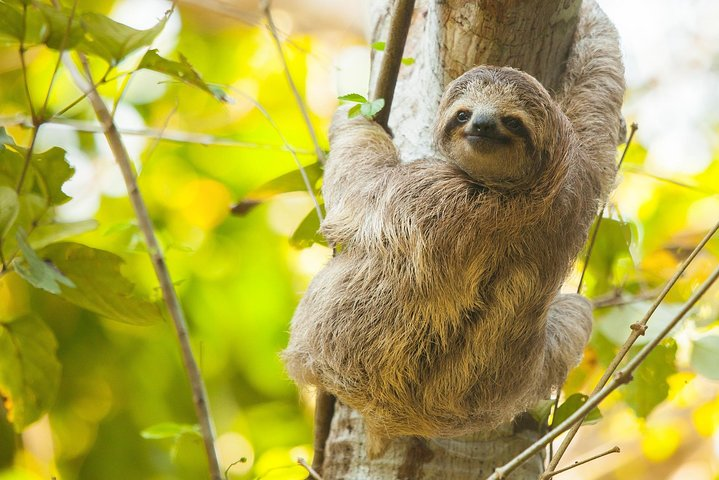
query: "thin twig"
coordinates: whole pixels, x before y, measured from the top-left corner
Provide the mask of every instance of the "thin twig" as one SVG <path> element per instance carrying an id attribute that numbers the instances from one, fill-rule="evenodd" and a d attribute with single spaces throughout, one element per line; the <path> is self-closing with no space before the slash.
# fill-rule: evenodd
<path id="1" fill-rule="evenodd" d="M 605 371 L 592 392 L 590 396 L 597 394 L 609 380 L 638 338 L 646 332 L 646 326 L 649 320 L 669 292 L 683 274 L 694 259 L 719 229 L 719 223 L 718 221 L 699 243 L 679 267 L 671 278 L 667 282 L 649 309 L 640 321 L 632 325 L 632 331 L 623 345 L 607 367 Z M 579 429 L 581 425 L 581 421 L 571 429 L 563 440 L 554 457 L 546 470 L 551 470 L 555 468 Z"/>
<path id="2" fill-rule="evenodd" d="M 656 347 L 683 318 L 686 314 L 701 298 L 719 277 L 719 268 L 716 268 L 704 283 L 698 288 L 676 316 L 660 331 L 658 335 L 644 346 L 626 365 L 623 370 L 619 371 L 607 385 L 595 394 L 591 395 L 584 404 L 565 420 L 552 430 L 543 436 L 503 466 L 496 468 L 493 474 L 489 476 L 486 480 L 497 480 L 504 479 L 509 474 L 544 448 L 554 439 L 574 425 L 581 423 L 582 419 L 616 389 L 632 380 L 632 374 L 636 369 Z M 559 458 L 558 453 L 555 459 Z"/>
<path id="3" fill-rule="evenodd" d="M 291 146 L 274 120 L 266 109 L 260 103 L 250 96 L 243 92 L 231 86 L 227 86 L 228 89 L 242 96 L 248 101 L 253 104 L 264 117 L 280 138 L 284 145 L 286 150 L 290 153 L 299 171 L 305 187 L 313 202 L 317 217 L 321 224 L 324 218 L 322 212 L 319 202 L 314 190 L 314 187 L 311 183 L 304 167 L 298 158 L 297 151 Z"/>
<path id="4" fill-rule="evenodd" d="M 71 31 L 72 23 L 74 20 L 78 0 L 74 0 L 68 19 L 67 26 L 61 41 L 57 60 L 54 67 L 46 95 L 40 113 L 40 117 L 44 119 L 54 84 L 63 56 Z M 56 8 L 60 8 L 57 0 L 53 0 L 53 4 Z"/>
<path id="5" fill-rule="evenodd" d="M 241 148 L 283 151 L 290 151 L 302 156 L 315 155 L 312 151 L 296 148 L 288 144 L 282 145 L 277 145 L 240 141 L 204 134 L 167 130 L 160 128 L 149 128 L 135 129 L 118 127 L 118 131 L 123 135 L 140 136 L 180 143 L 188 143 L 206 146 L 210 145 Z M 88 133 L 104 133 L 102 126 L 92 122 L 61 118 L 54 118 L 44 123 L 59 126 L 65 126 L 79 132 Z M 26 128 L 33 128 L 31 120 L 21 116 L 13 116 L 9 117 L 0 117 L 0 126 L 20 126 Z"/>
<path id="6" fill-rule="evenodd" d="M 572 465 L 544 474 L 539 480 L 543 480 L 557 474 L 562 473 L 574 468 L 592 461 L 603 457 L 613 453 L 620 453 L 620 449 L 618 446 L 614 446 L 614 447 L 606 451 L 596 455 L 580 461 L 575 461 Z"/>
<path id="7" fill-rule="evenodd" d="M 384 99 L 384 106 L 373 119 L 388 132 L 388 122 L 393 100 L 394 92 L 401 64 L 404 49 L 414 9 L 415 0 L 398 0 L 395 4 L 395 8 L 392 14 L 389 35 L 386 43 L 374 93 L 374 99 Z"/>
<path id="8" fill-rule="evenodd" d="M 298 457 L 297 463 L 304 467 L 309 473 L 311 478 L 315 479 L 316 480 L 322 480 L 322 477 L 307 463 L 305 459 L 300 457 L 299 459 Z"/>
<path id="9" fill-rule="evenodd" d="M 165 304 L 172 320 L 180 346 L 182 360 L 191 386 L 193 402 L 200 426 L 204 446 L 207 457 L 210 476 L 212 480 L 221 480 L 222 476 L 214 444 L 214 433 L 205 386 L 192 350 L 185 318 L 176 293 L 160 246 L 157 240 L 150 217 L 138 187 L 130 158 L 108 109 L 93 86 L 91 74 L 87 59 L 82 53 L 77 52 L 87 79 L 83 78 L 73 63 L 67 60 L 66 66 L 80 88 L 85 91 L 104 130 L 106 138 L 124 178 L 129 197 L 145 240 L 156 275 L 160 284 Z"/>
<path id="10" fill-rule="evenodd" d="M 300 94 L 290 73 L 288 65 L 285 57 L 280 39 L 271 14 L 270 0 L 261 0 L 260 4 L 267 21 L 267 26 L 279 55 L 283 68 L 286 79 L 292 91 L 294 97 L 299 108 L 313 143 L 318 161 L 322 164 L 326 163 L 324 153 L 319 144 L 317 136 L 308 114 L 307 108 Z"/>
<path id="11" fill-rule="evenodd" d="M 577 293 L 581 293 L 586 271 L 587 271 L 592 252 L 603 217 L 604 212 L 608 203 L 605 202 L 598 217 L 594 228 L 592 234 L 584 261 L 583 267 L 577 289 Z M 624 149 L 617 167 L 618 172 L 621 168 L 624 160 L 638 127 L 638 123 L 632 123 L 630 133 Z"/>
<path id="12" fill-rule="evenodd" d="M 20 58 L 23 80 L 24 89 L 33 121 L 33 125 L 38 126 L 38 119 L 34 107 L 29 87 L 27 72 L 27 67 L 25 59 L 25 55 L 26 49 L 25 44 L 25 40 L 27 25 L 27 10 L 28 6 L 26 2 L 23 2 L 23 12 L 21 36 L 18 49 Z"/>

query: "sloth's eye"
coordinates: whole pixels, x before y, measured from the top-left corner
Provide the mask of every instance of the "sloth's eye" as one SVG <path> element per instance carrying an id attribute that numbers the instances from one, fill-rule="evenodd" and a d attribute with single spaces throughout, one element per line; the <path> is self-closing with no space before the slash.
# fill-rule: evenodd
<path id="1" fill-rule="evenodd" d="M 506 128 L 515 133 L 520 133 L 524 131 L 524 126 L 521 120 L 515 117 L 502 117 L 502 122 Z"/>
<path id="2" fill-rule="evenodd" d="M 465 123 L 470 120 L 471 116 L 469 112 L 465 111 L 461 111 L 456 114 L 456 118 L 458 122 L 463 123 Z"/>

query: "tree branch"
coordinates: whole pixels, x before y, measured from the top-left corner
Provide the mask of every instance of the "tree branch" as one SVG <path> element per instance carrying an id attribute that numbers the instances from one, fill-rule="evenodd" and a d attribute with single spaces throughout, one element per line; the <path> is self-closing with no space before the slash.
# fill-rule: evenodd
<path id="1" fill-rule="evenodd" d="M 93 84 L 87 59 L 82 53 L 78 52 L 87 80 L 82 75 L 74 64 L 66 58 L 66 66 L 81 90 L 85 91 L 102 126 L 109 145 L 122 174 L 140 228 L 143 233 L 153 266 L 160 285 L 166 306 L 172 320 L 180 346 L 182 360 L 191 386 L 194 406 L 199 423 L 212 480 L 221 480 L 221 473 L 217 456 L 214 446 L 214 433 L 205 386 L 191 348 L 186 321 L 171 279 L 162 250 L 157 240 L 150 217 L 138 187 L 130 158 L 110 113 Z"/>
<path id="2" fill-rule="evenodd" d="M 651 352 L 668 334 L 707 291 L 719 277 L 719 268 L 716 268 L 709 277 L 694 293 L 681 310 L 661 331 L 657 336 L 648 343 L 628 362 L 623 370 L 619 371 L 607 385 L 596 393 L 591 395 L 583 405 L 565 420 L 503 466 L 496 468 L 493 474 L 489 476 L 486 480 L 498 480 L 503 479 L 510 473 L 543 449 L 554 439 L 574 425 L 579 424 L 586 415 L 598 405 L 610 394 L 620 386 L 632 380 L 632 374 Z M 632 336 L 636 333 L 633 331 Z"/>
<path id="3" fill-rule="evenodd" d="M 267 21 L 267 26 L 277 50 L 282 64 L 286 79 L 292 91 L 293 95 L 300 110 L 313 143 L 318 161 L 323 165 L 325 161 L 324 153 L 319 145 L 316 133 L 310 120 L 307 108 L 292 78 L 273 19 L 271 13 L 270 0 L 261 0 L 260 4 Z"/>
<path id="4" fill-rule="evenodd" d="M 547 473 L 543 474 L 540 480 L 543 480 L 557 474 L 562 473 L 574 468 L 592 461 L 603 457 L 613 453 L 620 453 L 620 449 L 618 446 L 614 446 L 614 447 L 606 451 L 583 460 L 574 462 L 572 465 Z"/>
<path id="5" fill-rule="evenodd" d="M 679 267 L 670 280 L 665 285 L 645 315 L 639 322 L 632 325 L 632 332 L 619 351 L 612 360 L 592 392 L 590 397 L 598 393 L 607 382 L 636 341 L 641 336 L 645 333 L 647 324 L 649 320 L 671 289 L 687 269 L 689 265 L 719 229 L 719 222 L 717 222 Z M 577 425 L 573 426 L 565 438 L 547 468 L 547 472 L 555 469 L 559 461 L 579 429 L 581 425 L 581 420 Z"/>
<path id="6" fill-rule="evenodd" d="M 385 47 L 382 61 L 374 93 L 374 99 L 384 99 L 384 106 L 373 119 L 389 133 L 388 122 L 394 95 L 394 91 L 402 61 L 402 56 L 412 18 L 415 0 L 398 0 L 393 11 L 389 34 Z"/>

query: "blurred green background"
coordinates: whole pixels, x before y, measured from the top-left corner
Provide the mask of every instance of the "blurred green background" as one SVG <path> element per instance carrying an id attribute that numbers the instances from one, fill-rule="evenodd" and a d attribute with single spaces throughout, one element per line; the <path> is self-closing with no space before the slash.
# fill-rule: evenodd
<path id="1" fill-rule="evenodd" d="M 230 215 L 230 205 L 266 182 L 297 167 L 274 127 L 246 96 L 261 104 L 305 166 L 315 162 L 312 143 L 284 76 L 282 65 L 254 2 L 182 2 L 153 46 L 170 59 L 182 52 L 207 81 L 224 85 L 234 102 L 226 105 L 200 90 L 148 71 L 137 72 L 125 87 L 122 77 L 103 86 L 100 93 L 113 100 L 127 86 L 115 115 L 140 173 L 139 181 L 187 315 L 194 347 L 209 391 L 223 469 L 230 467 L 229 478 L 302 479 L 307 475 L 295 460 L 311 457 L 311 394 L 298 392 L 285 375 L 278 354 L 285 345 L 291 312 L 311 277 L 332 254 L 326 247 L 295 248 L 288 240 L 313 205 L 306 192 L 277 195 L 240 217 Z M 57 339 L 62 378 L 51 411 L 18 436 L 0 414 L 0 479 L 197 479 L 206 476 L 202 446 L 194 434 L 147 440 L 140 432 L 167 423 L 194 424 L 195 418 L 175 336 L 168 323 L 141 328 L 102 318 L 30 286 L 13 272 L 0 275 L 0 318 L 10 319 L 32 311 L 48 324 Z M 623 175 L 600 231 L 586 281 L 586 293 L 599 303 L 594 337 L 581 366 L 571 376 L 565 391 L 589 393 L 609 359 L 674 269 L 719 217 L 719 168 L 715 121 L 707 118 L 711 160 L 689 170 L 661 170 L 652 137 L 642 138 L 630 148 Z M 654 358 L 633 384 L 614 394 L 602 407 L 605 419 L 582 433 L 566 460 L 618 443 L 623 453 L 566 474 L 566 478 L 666 478 L 719 479 L 719 398 L 719 366 L 705 360 L 718 354 L 719 299 L 715 287 L 664 349 L 663 358 Z M 157 283 L 122 182 L 103 137 L 92 132 L 94 113 L 85 100 L 62 115 L 78 124 L 42 126 L 36 146 L 38 152 L 55 145 L 64 148 L 77 173 L 64 189 L 74 199 L 56 210 L 60 220 L 96 219 L 99 227 L 72 240 L 119 254 L 126 262 L 123 272 L 143 294 L 159 299 Z M 344 17 L 319 16 L 317 2 L 281 2 L 275 14 L 292 74 L 307 102 L 323 148 L 327 147 L 325 132 L 338 95 L 350 91 L 365 94 L 369 49 L 351 13 L 365 7 L 348 1 Z M 0 49 L 0 120 L 19 145 L 29 143 L 28 113 L 17 46 L 8 41 Z M 139 28 L 150 28 L 170 5 L 163 2 L 81 0 L 78 9 L 101 12 Z M 659 310 L 655 324 L 668 318 L 717 264 L 719 242 L 713 239 Z M 43 98 L 57 58 L 56 52 L 39 45 L 27 51 L 29 87 L 36 102 Z M 49 112 L 61 110 L 81 94 L 61 67 L 49 104 Z M 641 78 L 628 91 L 628 122 L 642 117 L 632 105 L 656 84 Z M 141 57 L 132 55 L 117 70 L 131 70 Z M 158 131 L 175 140 L 157 140 Z M 92 63 L 99 73 L 103 62 Z"/>

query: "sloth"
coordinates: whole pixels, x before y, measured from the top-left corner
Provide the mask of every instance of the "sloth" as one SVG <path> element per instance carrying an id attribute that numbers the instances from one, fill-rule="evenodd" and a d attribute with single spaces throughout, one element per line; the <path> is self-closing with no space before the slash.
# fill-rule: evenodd
<path id="1" fill-rule="evenodd" d="M 446 437 L 493 429 L 529 408 L 563 383 L 569 369 L 578 364 L 592 328 L 591 304 L 580 295 L 560 294 L 560 288 L 587 236 L 594 215 L 611 190 L 616 172 L 614 157 L 620 132 L 623 72 L 616 34 L 610 23 L 586 15 L 580 22 L 561 86 L 555 98 L 532 76 L 510 67 L 481 66 L 473 68 L 449 84 L 441 100 L 433 131 L 436 155 L 404 164 L 391 138 L 380 126 L 362 117 L 350 119 L 342 108 L 335 116 L 330 131 L 330 154 L 325 169 L 323 191 L 327 214 L 320 231 L 338 252 L 311 282 L 292 319 L 289 345 L 282 354 L 290 377 L 301 386 L 316 386 L 362 414 L 370 441 L 401 436 Z"/>

